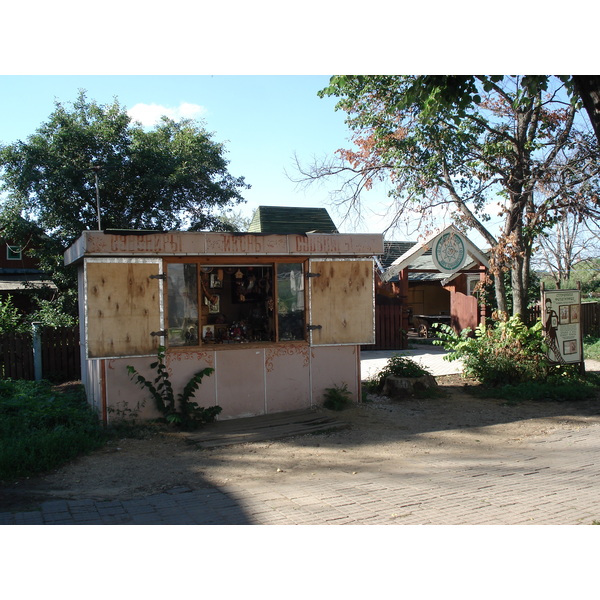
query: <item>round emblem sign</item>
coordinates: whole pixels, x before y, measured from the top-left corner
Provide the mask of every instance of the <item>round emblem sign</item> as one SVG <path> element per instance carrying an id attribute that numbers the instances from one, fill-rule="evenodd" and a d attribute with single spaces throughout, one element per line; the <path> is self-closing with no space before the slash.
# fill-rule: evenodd
<path id="1" fill-rule="evenodd" d="M 439 270 L 446 273 L 453 273 L 459 270 L 462 266 L 466 257 L 466 251 L 464 242 L 461 236 L 453 232 L 451 233 L 446 233 L 438 238 L 434 243 L 432 251 L 432 256 L 434 263 Z"/>

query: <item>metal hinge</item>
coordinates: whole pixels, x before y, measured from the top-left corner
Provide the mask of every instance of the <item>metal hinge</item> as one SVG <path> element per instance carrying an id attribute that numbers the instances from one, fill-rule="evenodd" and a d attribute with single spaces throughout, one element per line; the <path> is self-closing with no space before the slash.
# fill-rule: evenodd
<path id="1" fill-rule="evenodd" d="M 318 277 L 322 276 L 321 275 L 321 273 L 315 273 L 307 272 L 306 275 L 307 278 Z"/>
<path id="2" fill-rule="evenodd" d="M 167 331 L 165 330 L 158 330 L 160 331 L 155 331 L 150 333 L 151 336 L 163 336 L 163 337 L 167 335 Z"/>
<path id="3" fill-rule="evenodd" d="M 152 275 L 149 276 L 150 279 L 155 279 L 166 280 L 167 278 L 166 272 L 162 274 Z"/>
<path id="4" fill-rule="evenodd" d="M 321 325 L 308 325 L 307 328 L 308 331 L 317 330 L 323 329 Z"/>

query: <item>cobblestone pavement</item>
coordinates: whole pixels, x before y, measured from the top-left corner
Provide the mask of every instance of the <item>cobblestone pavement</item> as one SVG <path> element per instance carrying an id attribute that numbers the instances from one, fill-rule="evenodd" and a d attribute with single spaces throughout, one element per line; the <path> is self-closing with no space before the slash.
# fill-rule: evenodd
<path id="1" fill-rule="evenodd" d="M 495 454 L 482 457 L 474 455 L 445 461 L 438 457 L 399 464 L 395 470 L 351 473 L 319 473 L 304 479 L 281 480 L 271 487 L 251 483 L 195 490 L 176 488 L 157 495 L 124 501 L 55 500 L 42 503 L 37 510 L 0 513 L 0 525 L 15 524 L 144 524 L 269 525 L 380 524 L 485 525 L 537 524 L 565 525 L 590 524 L 600 520 L 600 425 L 558 431 L 539 441 L 517 448 L 499 447 Z M 449 363 L 442 361 L 443 352 L 423 348 L 412 352 L 437 375 L 443 374 Z M 389 358 L 390 353 L 367 352 L 362 355 L 363 370 Z M 600 364 L 586 361 L 589 370 L 600 370 Z"/>
<path id="2" fill-rule="evenodd" d="M 271 487 L 253 484 L 194 490 L 179 488 L 148 497 L 122 501 L 56 500 L 42 503 L 38 510 L 14 513 L 0 513 L 0 524 L 141 524 L 318 525 L 331 524 L 382 525 L 537 524 L 565 525 L 590 524 L 600 519 L 600 462 L 597 457 L 600 444 L 600 424 L 556 433 L 520 449 L 499 448 L 496 455 L 483 458 L 473 456 L 444 461 L 438 458 L 399 467 L 395 471 L 327 474 L 280 482 Z"/>

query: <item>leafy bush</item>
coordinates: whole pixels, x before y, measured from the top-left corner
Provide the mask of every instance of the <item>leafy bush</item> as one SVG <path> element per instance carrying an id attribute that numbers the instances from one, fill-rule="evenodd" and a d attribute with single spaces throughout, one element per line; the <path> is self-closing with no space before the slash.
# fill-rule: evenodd
<path id="1" fill-rule="evenodd" d="M 470 390 L 474 395 L 503 399 L 509 404 L 514 404 L 526 401 L 532 401 L 575 402 L 592 398 L 596 396 L 600 382 L 597 374 L 588 374 L 584 380 L 575 373 L 565 376 L 552 376 L 545 382 L 534 381 L 521 383 L 516 385 L 508 385 L 500 386 L 494 389 L 476 389 Z"/>
<path id="2" fill-rule="evenodd" d="M 546 356 L 547 348 L 542 335 L 542 324 L 539 320 L 531 327 L 527 327 L 517 315 L 505 321 L 496 321 L 491 327 L 481 323 L 475 330 L 474 336 L 469 328 L 457 335 L 452 328 L 444 324 L 437 324 L 437 330 L 435 344 L 443 346 L 450 353 L 444 358 L 450 361 L 459 359 L 463 361 L 465 375 L 475 378 L 488 387 L 504 384 L 516 384 L 528 381 L 545 381 L 552 371 Z"/>
<path id="3" fill-rule="evenodd" d="M 96 415 L 87 403 L 82 386 L 67 392 L 54 392 L 50 383 L 18 380 L 1 380 L 0 385 L 0 480 L 7 480 L 43 472 L 56 468 L 80 455 L 100 447 L 106 442 L 106 435 Z"/>
<path id="4" fill-rule="evenodd" d="M 589 335 L 584 337 L 584 357 L 594 360 L 600 360 L 600 339 Z"/>
<path id="5" fill-rule="evenodd" d="M 326 388 L 325 393 L 325 399 L 323 405 L 327 409 L 339 411 L 348 407 L 352 403 L 351 392 L 347 389 L 347 384 L 343 384 L 342 386 L 335 386 L 331 388 Z"/>
<path id="6" fill-rule="evenodd" d="M 0 334 L 23 330 L 23 325 L 21 317 L 17 308 L 12 304 L 12 296 L 8 295 L 5 300 L 0 298 Z"/>
<path id="7" fill-rule="evenodd" d="M 376 373 L 369 385 L 375 392 L 380 393 L 385 383 L 385 379 L 390 376 L 405 377 L 422 377 L 427 375 L 431 375 L 431 372 L 406 355 L 394 354 L 388 360 L 385 367 Z"/>
<path id="8" fill-rule="evenodd" d="M 158 410 L 162 413 L 166 422 L 178 425 L 187 428 L 194 428 L 201 424 L 213 422 L 218 414 L 223 410 L 220 406 L 214 406 L 205 408 L 199 406 L 196 402 L 191 400 L 198 388 L 203 378 L 213 373 L 215 369 L 208 367 L 194 374 L 176 398 L 172 386 L 164 360 L 166 348 L 161 345 L 158 349 L 158 360 L 150 365 L 150 369 L 156 369 L 157 375 L 153 381 L 147 379 L 132 366 L 126 366 L 133 382 L 148 390 L 154 399 Z"/>
<path id="9" fill-rule="evenodd" d="M 77 319 L 67 313 L 64 307 L 64 298 L 61 298 L 51 301 L 43 299 L 36 299 L 38 304 L 38 309 L 27 317 L 28 322 L 39 322 L 42 326 L 53 327 L 71 327 L 77 324 Z"/>

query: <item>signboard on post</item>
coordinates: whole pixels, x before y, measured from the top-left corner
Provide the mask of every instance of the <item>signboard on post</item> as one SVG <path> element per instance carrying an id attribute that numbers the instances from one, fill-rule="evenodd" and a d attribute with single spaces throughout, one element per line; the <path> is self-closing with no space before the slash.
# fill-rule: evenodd
<path id="1" fill-rule="evenodd" d="M 435 265 L 438 270 L 444 273 L 453 274 L 462 268 L 467 256 L 466 247 L 466 243 L 462 235 L 457 232 L 452 231 L 439 235 L 434 241 L 432 247 L 432 258 Z"/>
<path id="2" fill-rule="evenodd" d="M 542 320 L 544 335 L 549 347 L 548 352 L 548 357 L 551 362 L 557 364 L 564 364 L 579 363 L 583 361 L 582 350 L 581 321 L 581 290 L 542 290 Z"/>

